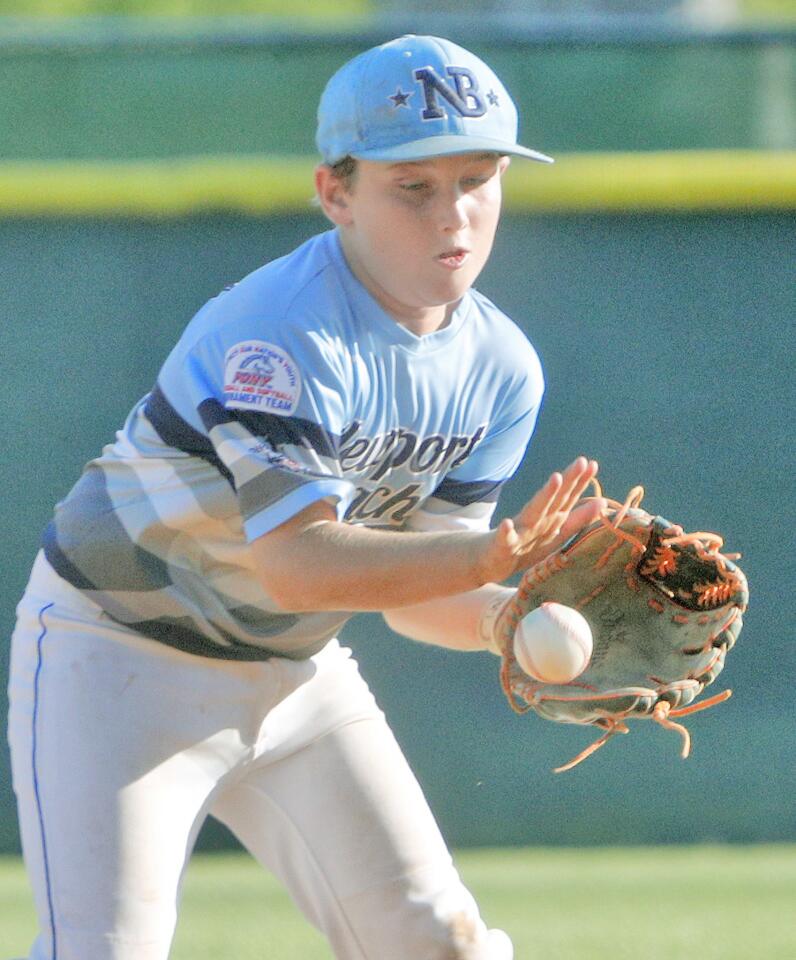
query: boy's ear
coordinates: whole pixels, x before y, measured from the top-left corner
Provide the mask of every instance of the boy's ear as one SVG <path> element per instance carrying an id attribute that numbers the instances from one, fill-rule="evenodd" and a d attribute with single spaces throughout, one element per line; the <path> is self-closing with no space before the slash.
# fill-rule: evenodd
<path id="1" fill-rule="evenodd" d="M 318 201 L 328 219 L 337 226 L 347 226 L 351 221 L 351 214 L 348 202 L 349 193 L 342 180 L 333 172 L 329 166 L 321 164 L 315 169 L 315 185 Z"/>

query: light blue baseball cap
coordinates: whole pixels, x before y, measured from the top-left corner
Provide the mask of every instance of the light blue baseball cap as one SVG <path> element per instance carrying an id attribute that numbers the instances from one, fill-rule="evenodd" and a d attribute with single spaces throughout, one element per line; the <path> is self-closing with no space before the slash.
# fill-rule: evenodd
<path id="1" fill-rule="evenodd" d="M 441 156 L 477 152 L 497 152 L 552 164 L 550 156 L 517 144 L 518 114 L 512 99 L 494 72 L 475 55 L 444 38 L 408 35 L 368 50 L 346 63 L 330 78 L 319 103 L 316 142 L 324 164 L 335 164 L 347 156 L 366 160 L 393 162 L 421 160 Z"/>

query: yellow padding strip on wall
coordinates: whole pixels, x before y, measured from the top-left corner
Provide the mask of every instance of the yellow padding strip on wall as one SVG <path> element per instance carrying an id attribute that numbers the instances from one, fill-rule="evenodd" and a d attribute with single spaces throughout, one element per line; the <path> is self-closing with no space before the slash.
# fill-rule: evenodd
<path id="1" fill-rule="evenodd" d="M 0 163 L 0 216 L 126 216 L 164 218 L 209 211 L 235 211 L 248 214 L 299 213 L 312 209 L 314 159 L 306 157 L 213 156 L 142 161 L 56 161 Z M 533 213 L 665 211 L 796 209 L 796 151 L 683 151 L 644 153 L 572 153 L 559 156 L 553 166 L 515 160 L 505 179 L 505 207 L 508 211 Z"/>
<path id="2" fill-rule="evenodd" d="M 0 164 L 0 215 L 117 216 L 170 217 L 206 211 L 236 211 L 255 214 L 304 211 L 310 208 L 310 201 L 314 193 L 313 178 L 314 162 L 304 157 L 261 158 L 232 156 L 214 156 L 143 161 L 59 161 Z"/>
<path id="3" fill-rule="evenodd" d="M 574 154 L 559 157 L 549 176 L 537 176 L 532 164 L 516 164 L 505 184 L 506 206 L 511 210 L 564 212 L 573 211 L 682 211 L 772 209 L 796 209 L 796 152 L 716 151 L 683 151 L 679 152 Z"/>

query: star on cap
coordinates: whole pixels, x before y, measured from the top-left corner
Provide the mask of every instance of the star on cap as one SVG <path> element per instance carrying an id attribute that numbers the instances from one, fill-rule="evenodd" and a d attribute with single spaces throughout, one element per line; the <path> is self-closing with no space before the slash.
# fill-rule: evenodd
<path id="1" fill-rule="evenodd" d="M 386 98 L 392 101 L 394 105 L 394 109 L 401 107 L 406 107 L 408 110 L 408 101 L 415 91 L 404 93 L 399 86 L 394 94 Z"/>
<path id="2" fill-rule="evenodd" d="M 499 106 L 499 99 L 498 95 L 493 91 L 495 90 L 490 90 L 487 94 L 487 98 L 491 106 Z"/>

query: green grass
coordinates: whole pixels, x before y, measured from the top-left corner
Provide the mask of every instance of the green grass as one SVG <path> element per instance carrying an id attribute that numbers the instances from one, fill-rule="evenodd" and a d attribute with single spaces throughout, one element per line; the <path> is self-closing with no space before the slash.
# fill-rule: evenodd
<path id="1" fill-rule="evenodd" d="M 790 960 L 796 956 L 796 933 L 792 921 L 793 892 L 796 888 L 796 847 L 784 845 L 752 847 L 669 847 L 577 850 L 531 849 L 463 851 L 456 856 L 461 873 L 477 897 L 487 922 L 511 932 L 518 959 L 571 960 L 576 957 L 597 960 Z M 172 960 L 331 960 L 332 955 L 319 935 L 307 926 L 274 880 L 243 854 L 198 855 L 189 867 Z M 20 861 L 0 857 L 0 958 L 24 955 L 34 930 L 33 914 Z"/>

